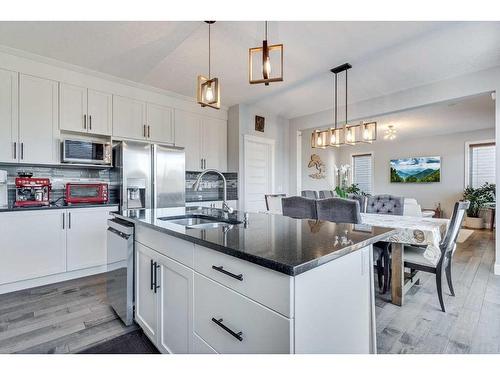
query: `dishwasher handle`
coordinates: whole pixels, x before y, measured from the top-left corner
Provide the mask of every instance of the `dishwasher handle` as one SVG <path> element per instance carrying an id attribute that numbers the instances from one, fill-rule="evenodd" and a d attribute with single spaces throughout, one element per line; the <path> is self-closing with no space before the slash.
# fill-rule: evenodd
<path id="1" fill-rule="evenodd" d="M 110 227 L 108 227 L 108 231 L 116 235 L 117 235 L 126 240 L 128 240 L 131 236 L 130 234 L 126 234 L 119 231 L 114 228 Z"/>

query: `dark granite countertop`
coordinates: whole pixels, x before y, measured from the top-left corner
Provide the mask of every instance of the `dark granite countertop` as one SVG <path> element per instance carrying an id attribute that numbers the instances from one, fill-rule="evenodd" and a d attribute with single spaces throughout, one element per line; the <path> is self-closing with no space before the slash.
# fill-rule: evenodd
<path id="1" fill-rule="evenodd" d="M 38 210 L 43 210 L 66 209 L 74 209 L 85 208 L 102 207 L 119 206 L 119 203 L 108 203 L 104 204 L 88 204 L 58 205 L 43 206 L 25 207 L 18 207 L 0 208 L 0 213 L 5 212 L 18 212 Z"/>
<path id="2" fill-rule="evenodd" d="M 204 229 L 188 228 L 160 219 L 185 215 L 203 215 L 218 218 L 224 218 L 226 214 L 219 209 L 192 207 L 181 207 L 179 208 L 128 210 L 112 214 L 118 217 L 212 249 L 262 266 L 289 275 L 294 276 L 374 243 L 385 239 L 394 233 L 395 229 L 312 220 L 300 220 L 280 215 L 253 213 L 249 214 L 248 223 L 235 225 L 227 231 L 222 228 Z M 235 212 L 225 217 L 232 220 L 244 221 L 242 212 Z"/>

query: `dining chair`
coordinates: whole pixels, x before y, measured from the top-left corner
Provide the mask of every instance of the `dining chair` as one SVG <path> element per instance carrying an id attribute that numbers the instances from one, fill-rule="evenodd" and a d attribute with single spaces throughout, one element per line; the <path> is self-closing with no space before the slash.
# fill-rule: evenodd
<path id="1" fill-rule="evenodd" d="M 416 200 L 417 199 L 411 198 L 404 198 L 404 204 L 403 211 L 405 216 L 423 217 L 422 216 L 422 212 L 421 207 Z"/>
<path id="2" fill-rule="evenodd" d="M 359 194 L 348 194 L 348 199 L 350 199 L 357 200 L 359 203 L 361 212 L 366 212 L 366 200 L 367 202 L 366 196 Z"/>
<path id="3" fill-rule="evenodd" d="M 301 219 L 317 219 L 316 200 L 297 196 L 290 197 L 286 197 L 281 199 L 282 205 L 282 211 L 284 216 Z"/>
<path id="4" fill-rule="evenodd" d="M 282 214 L 282 205 L 281 201 L 283 197 L 286 197 L 286 194 L 266 194 L 265 196 L 266 208 L 268 212 L 278 214 Z"/>
<path id="5" fill-rule="evenodd" d="M 301 195 L 303 197 L 313 199 L 318 199 L 318 195 L 317 191 L 311 190 L 302 190 Z"/>
<path id="6" fill-rule="evenodd" d="M 334 191 L 330 190 L 320 190 L 319 193 L 319 199 L 333 198 L 336 197 Z"/>
<path id="7" fill-rule="evenodd" d="M 366 203 L 366 213 L 372 213 L 388 215 L 396 215 L 403 216 L 404 198 L 391 195 L 376 195 L 374 196 L 368 196 Z M 383 281 L 382 294 L 386 293 L 389 287 L 390 281 L 390 243 L 382 241 L 373 244 L 374 254 L 374 260 L 376 264 L 377 274 L 383 273 Z"/>
<path id="8" fill-rule="evenodd" d="M 452 264 L 452 257 L 456 247 L 456 242 L 466 211 L 470 204 L 467 200 L 460 202 L 456 202 L 454 208 L 452 217 L 446 233 L 440 245 L 441 254 L 437 266 L 424 257 L 425 248 L 415 246 L 405 245 L 403 258 L 404 262 L 404 267 L 420 271 L 432 273 L 436 275 L 436 286 L 440 305 L 443 312 L 445 312 L 445 308 L 442 293 L 442 273 L 444 269 L 448 285 L 451 295 L 455 296 L 452 280 L 451 268 Z"/>
<path id="9" fill-rule="evenodd" d="M 319 220 L 331 221 L 332 222 L 345 223 L 360 224 L 362 221 L 360 213 L 359 201 L 340 198 L 327 198 L 316 200 L 317 214 Z"/>

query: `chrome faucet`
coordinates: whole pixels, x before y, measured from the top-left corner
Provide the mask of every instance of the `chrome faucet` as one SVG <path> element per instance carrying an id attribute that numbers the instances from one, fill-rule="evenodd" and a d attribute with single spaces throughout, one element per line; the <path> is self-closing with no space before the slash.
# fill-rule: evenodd
<path id="1" fill-rule="evenodd" d="M 199 191 L 202 178 L 205 174 L 212 172 L 217 174 L 222 178 L 223 182 L 223 201 L 222 208 L 224 212 L 231 213 L 235 210 L 227 204 L 227 182 L 225 176 L 219 171 L 215 169 L 207 169 L 205 170 L 199 174 L 196 180 L 192 186 L 194 190 L 195 191 Z"/>

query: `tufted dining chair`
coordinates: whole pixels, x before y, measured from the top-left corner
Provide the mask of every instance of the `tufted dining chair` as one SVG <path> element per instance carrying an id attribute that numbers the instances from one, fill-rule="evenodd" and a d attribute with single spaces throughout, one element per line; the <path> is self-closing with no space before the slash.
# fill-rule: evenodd
<path id="1" fill-rule="evenodd" d="M 284 216 L 301 219 L 317 219 L 316 200 L 297 196 L 290 197 L 286 197 L 281 199 L 282 205 L 282 211 Z"/>
<path id="2" fill-rule="evenodd" d="M 367 197 L 366 209 L 366 213 L 394 215 L 402 216 L 404 208 L 404 198 L 390 195 L 377 195 Z M 379 287 L 381 283 L 380 275 L 383 274 L 383 284 L 382 293 L 385 294 L 389 287 L 390 263 L 390 242 L 378 242 L 373 245 L 374 253 L 374 259 L 376 263 L 377 272 L 379 276 Z"/>
<path id="3" fill-rule="evenodd" d="M 325 199 L 320 199 L 316 201 L 317 212 L 319 220 L 331 221 L 332 222 L 345 223 L 360 224 L 362 221 L 360 211 L 359 202 L 355 200 L 339 198 L 329 198 Z"/>
<path id="4" fill-rule="evenodd" d="M 366 212 L 366 205 L 367 197 L 363 195 L 357 194 L 348 194 L 348 199 L 350 199 L 358 201 L 360 206 L 360 212 Z"/>
<path id="5" fill-rule="evenodd" d="M 311 190 L 302 190 L 301 192 L 301 196 L 305 198 L 316 199 L 318 199 L 318 195 L 317 191 Z"/>

